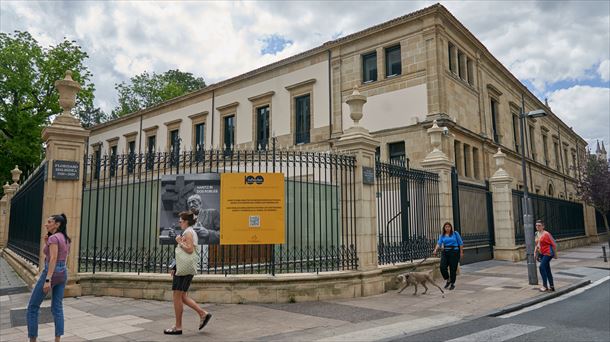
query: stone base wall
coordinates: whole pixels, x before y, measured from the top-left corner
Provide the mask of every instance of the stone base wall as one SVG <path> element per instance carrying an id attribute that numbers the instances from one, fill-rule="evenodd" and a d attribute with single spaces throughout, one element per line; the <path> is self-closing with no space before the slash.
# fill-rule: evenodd
<path id="1" fill-rule="evenodd" d="M 25 259 L 18 255 L 9 248 L 4 248 L 2 252 L 2 256 L 13 269 L 24 281 L 31 289 L 36 282 L 36 278 L 38 275 L 38 267 L 31 263 Z"/>
<path id="2" fill-rule="evenodd" d="M 524 245 L 520 245 L 513 248 L 502 248 L 494 247 L 494 259 L 501 260 L 513 261 L 514 262 L 524 260 L 526 259 L 526 253 Z M 560 239 L 556 240 L 558 246 L 558 250 L 559 258 L 561 258 L 562 249 L 563 250 L 584 246 L 585 246 L 598 241 L 595 237 L 581 236 L 583 237 L 576 237 Z"/>

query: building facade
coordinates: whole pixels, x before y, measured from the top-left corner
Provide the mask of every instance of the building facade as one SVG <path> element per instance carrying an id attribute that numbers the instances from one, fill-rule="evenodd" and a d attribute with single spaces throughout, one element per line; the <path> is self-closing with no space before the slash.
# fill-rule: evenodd
<path id="1" fill-rule="evenodd" d="M 500 147 L 506 154 L 506 170 L 514 178 L 513 189 L 521 189 L 523 185 L 521 174 L 521 149 L 526 148 L 529 189 L 532 193 L 571 200 L 575 198 L 575 186 L 579 161 L 585 154 L 586 142 L 555 115 L 549 107 L 538 99 L 491 54 L 480 41 L 443 6 L 437 4 L 324 44 L 300 54 L 157 105 L 91 128 L 88 152 L 101 156 L 131 153 L 168 152 L 174 149 L 220 148 L 229 149 L 239 145 L 265 149 L 271 137 L 276 137 L 280 146 L 302 145 L 306 148 L 331 149 L 342 133 L 352 125 L 345 100 L 356 87 L 368 99 L 361 122 L 381 144 L 377 153 L 381 160 L 397 160 L 408 158 L 411 166 L 417 167 L 431 149 L 426 131 L 435 120 L 451 132 L 443 136 L 442 148 L 454 164 L 461 181 L 482 184 L 492 176 L 495 166 L 492 156 Z M 520 143 L 519 116 L 523 95 L 526 112 L 541 108 L 549 115 L 536 119 L 526 119 L 524 146 Z"/>

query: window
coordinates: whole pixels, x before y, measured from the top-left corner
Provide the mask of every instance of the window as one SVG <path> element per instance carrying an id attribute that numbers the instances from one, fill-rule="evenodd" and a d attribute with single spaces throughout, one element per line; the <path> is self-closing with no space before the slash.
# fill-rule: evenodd
<path id="1" fill-rule="evenodd" d="M 453 44 L 449 43 L 448 46 L 448 66 L 450 71 L 455 73 L 456 71 L 454 58 L 453 57 L 455 53 L 455 47 Z"/>
<path id="2" fill-rule="evenodd" d="M 110 147 L 110 177 L 114 177 L 116 175 L 117 165 L 117 145 L 115 145 Z"/>
<path id="3" fill-rule="evenodd" d="M 513 132 L 515 151 L 520 154 L 520 143 L 519 124 L 519 119 L 518 115 L 513 114 L 512 118 L 513 124 Z"/>
<path id="4" fill-rule="evenodd" d="M 386 77 L 390 76 L 401 75 L 401 56 L 400 45 L 385 49 L 385 73 Z"/>
<path id="5" fill-rule="evenodd" d="M 564 148 L 564 156 L 563 163 L 562 163 L 564 166 L 563 172 L 566 174 L 569 174 L 569 164 L 568 153 L 568 149 L 566 148 Z"/>
<path id="6" fill-rule="evenodd" d="M 463 150 L 464 170 L 464 176 L 467 177 L 471 177 L 470 170 L 470 157 L 469 152 L 470 146 L 466 144 L 464 144 L 463 146 Z"/>
<path id="7" fill-rule="evenodd" d="M 363 76 L 363 83 L 377 81 L 377 59 L 376 52 L 373 52 L 362 56 Z"/>
<path id="8" fill-rule="evenodd" d="M 263 106 L 265 107 L 260 107 L 256 109 L 256 141 L 257 149 L 266 150 L 269 140 L 269 106 Z"/>
<path id="9" fill-rule="evenodd" d="M 310 96 L 308 93 L 307 95 L 301 96 L 295 98 L 296 117 L 295 134 L 295 144 L 301 144 L 310 142 Z"/>
<path id="10" fill-rule="evenodd" d="M 549 166 L 548 149 L 548 139 L 546 135 L 544 135 L 542 136 L 543 144 L 543 149 L 544 161 L 546 166 Z"/>
<path id="11" fill-rule="evenodd" d="M 491 111 L 492 127 L 492 131 L 493 139 L 495 143 L 500 143 L 499 138 L 499 134 L 497 122 L 498 114 L 498 103 L 495 99 L 491 99 Z"/>
<path id="12" fill-rule="evenodd" d="M 154 160 L 156 149 L 156 137 L 155 135 L 151 135 L 147 137 L 147 149 L 146 166 L 146 170 L 152 170 L 154 165 Z"/>
<path id="13" fill-rule="evenodd" d="M 195 146 L 195 150 L 198 151 L 203 149 L 205 145 L 205 123 L 200 123 L 195 125 L 195 138 L 194 142 Z"/>
<path id="14" fill-rule="evenodd" d="M 474 177 L 476 179 L 480 179 L 480 175 L 479 156 L 479 151 L 478 149 L 473 147 L 472 152 L 473 167 Z"/>
<path id="15" fill-rule="evenodd" d="M 128 174 L 130 174 L 134 172 L 135 166 L 135 141 L 130 141 L 127 143 L 128 157 Z"/>
<path id="16" fill-rule="evenodd" d="M 560 159 L 559 146 L 557 142 L 554 142 L 554 154 L 556 166 L 557 171 L 558 170 L 560 170 Z"/>
<path id="17" fill-rule="evenodd" d="M 389 156 L 390 162 L 393 163 L 397 163 L 404 166 L 406 158 L 405 147 L 405 145 L 404 141 L 400 141 L 402 142 L 397 142 L 388 144 Z"/>
<path id="18" fill-rule="evenodd" d="M 180 147 L 180 143 L 179 130 L 176 129 L 169 132 L 169 139 L 170 139 L 169 143 L 170 149 L 169 147 L 170 157 L 170 165 L 173 166 L 177 166 L 179 163 Z"/>
<path id="19" fill-rule="evenodd" d="M 375 159 L 376 161 L 380 161 L 381 157 L 381 149 L 378 145 L 378 147 L 376 147 L 375 152 Z"/>
<path id="20" fill-rule="evenodd" d="M 573 172 L 573 176 L 576 177 L 577 173 L 577 166 L 576 159 L 576 155 L 573 151 L 572 153 L 572 160 Z"/>
<path id="21" fill-rule="evenodd" d="M 474 68 L 473 61 L 469 58 L 467 57 L 466 67 L 467 69 L 467 81 L 470 85 L 474 85 Z"/>
<path id="22" fill-rule="evenodd" d="M 462 166 L 461 168 L 462 162 L 462 145 L 459 141 L 455 141 L 454 144 L 454 162 L 456 170 L 458 175 L 463 175 Z"/>
<path id="23" fill-rule="evenodd" d="M 554 189 L 552 184 L 549 184 L 548 189 L 548 196 L 553 197 L 554 195 Z"/>
<path id="24" fill-rule="evenodd" d="M 101 166 L 101 146 L 99 145 L 95 148 L 94 153 L 94 161 L 95 165 L 94 174 L 93 172 L 94 179 L 98 179 L 100 174 Z"/>
<path id="25" fill-rule="evenodd" d="M 464 59 L 465 56 L 464 55 L 462 52 L 458 51 L 457 59 L 458 65 L 458 75 L 461 79 L 465 79 L 465 71 L 463 67 Z"/>
<path id="26" fill-rule="evenodd" d="M 230 153 L 233 149 L 235 141 L 235 136 L 234 138 L 235 130 L 235 115 L 224 116 L 224 139 L 223 144 L 224 142 L 225 153 Z"/>
<path id="27" fill-rule="evenodd" d="M 535 127 L 533 126 L 529 126 L 529 138 L 530 152 L 530 156 L 535 162 L 537 155 L 536 151 L 535 138 Z"/>

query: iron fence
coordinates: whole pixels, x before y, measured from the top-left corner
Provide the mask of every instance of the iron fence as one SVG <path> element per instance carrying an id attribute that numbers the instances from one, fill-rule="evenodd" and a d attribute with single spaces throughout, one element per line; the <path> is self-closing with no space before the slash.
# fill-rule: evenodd
<path id="1" fill-rule="evenodd" d="M 545 222 L 545 229 L 550 232 L 555 239 L 581 236 L 585 236 L 584 213 L 584 209 L 581 203 L 574 202 L 533 194 L 528 194 L 531 200 L 533 211 L 533 217 L 534 221 L 541 219 Z M 515 241 L 517 245 L 525 243 L 525 239 L 523 219 L 523 191 L 513 190 L 512 194 L 515 234 Z"/>
<path id="2" fill-rule="evenodd" d="M 376 161 L 376 187 L 378 230 L 378 258 L 379 264 L 385 264 L 409 261 L 416 259 L 428 257 L 432 251 L 441 228 L 439 204 L 438 175 L 428 172 L 405 167 L 402 161 L 387 163 Z"/>
<path id="3" fill-rule="evenodd" d="M 40 264 L 39 263 L 40 243 L 42 231 L 42 217 L 44 188 L 47 163 L 43 162 L 39 168 L 30 175 L 11 199 L 8 246 L 13 251 L 36 265 Z"/>
<path id="4" fill-rule="evenodd" d="M 80 272 L 141 272 L 162 273 L 169 272 L 168 266 L 174 256 L 174 246 L 159 244 L 159 203 L 161 176 L 172 174 L 228 173 L 239 172 L 273 172 L 285 174 L 285 243 L 276 245 L 200 245 L 201 259 L 200 273 L 236 274 L 240 273 L 263 274 L 344 270 L 357 268 L 355 220 L 355 157 L 329 152 L 317 152 L 288 149 L 276 149 L 273 143 L 273 150 L 253 149 L 198 149 L 191 151 L 164 153 L 130 154 L 110 156 L 99 153 L 86 156 L 84 161 L 85 169 L 79 265 Z"/>

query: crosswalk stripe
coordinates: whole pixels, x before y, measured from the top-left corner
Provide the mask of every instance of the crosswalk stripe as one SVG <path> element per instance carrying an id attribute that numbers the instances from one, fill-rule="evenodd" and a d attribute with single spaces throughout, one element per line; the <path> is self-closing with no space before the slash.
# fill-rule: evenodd
<path id="1" fill-rule="evenodd" d="M 420 318 L 376 327 L 328 337 L 318 340 L 319 342 L 342 341 L 372 341 L 395 337 L 409 333 L 447 324 L 458 321 L 462 318 L 455 315 L 445 315 L 443 314 L 424 318 Z"/>
<path id="2" fill-rule="evenodd" d="M 486 341 L 500 342 L 504 341 L 539 330 L 545 327 L 516 324 L 506 324 L 500 326 L 457 338 L 446 341 L 447 342 L 488 342 Z"/>

